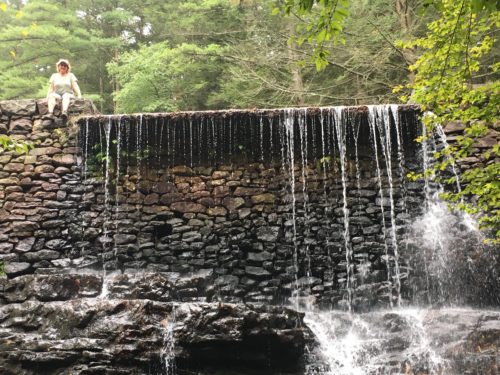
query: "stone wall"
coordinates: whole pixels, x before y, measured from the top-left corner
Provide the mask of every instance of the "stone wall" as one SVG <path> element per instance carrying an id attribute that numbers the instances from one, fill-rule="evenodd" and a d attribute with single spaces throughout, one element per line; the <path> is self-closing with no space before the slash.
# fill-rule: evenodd
<path id="1" fill-rule="evenodd" d="M 35 147 L 25 156 L 5 151 L 0 157 L 1 172 L 0 255 L 9 278 L 32 273 L 42 274 L 93 271 L 105 274 L 151 272 L 172 280 L 187 275 L 203 275 L 203 286 L 176 287 L 178 300 L 283 303 L 294 293 L 324 307 L 352 305 L 359 309 L 396 303 L 400 297 L 411 299 L 409 259 L 414 248 L 408 248 L 409 223 L 422 212 L 425 191 L 421 182 L 408 182 L 405 177 L 407 171 L 421 171 L 420 152 L 414 141 L 419 129 L 416 108 L 391 106 L 331 109 L 236 111 L 118 116 L 98 116 L 90 102 L 76 101 L 71 108 L 74 115 L 86 113 L 92 115 L 69 120 L 44 118 L 46 107 L 44 101 L 1 102 L 2 124 L 10 136 L 35 142 Z"/>
<path id="2" fill-rule="evenodd" d="M 67 224 L 75 215 L 78 201 L 71 188 L 80 185 L 79 169 L 76 164 L 79 152 L 75 145 L 75 128 L 60 118 L 47 118 L 47 104 L 45 100 L 0 101 L 0 133 L 5 134 L 14 139 L 32 143 L 35 147 L 26 155 L 20 155 L 13 151 L 1 151 L 0 159 L 0 260 L 4 262 L 6 274 L 11 277 L 21 274 L 33 272 L 39 267 L 51 266 L 53 261 L 61 257 L 61 244 L 67 240 Z M 72 115 L 97 113 L 92 103 L 84 100 L 77 100 L 72 103 L 70 111 Z"/>

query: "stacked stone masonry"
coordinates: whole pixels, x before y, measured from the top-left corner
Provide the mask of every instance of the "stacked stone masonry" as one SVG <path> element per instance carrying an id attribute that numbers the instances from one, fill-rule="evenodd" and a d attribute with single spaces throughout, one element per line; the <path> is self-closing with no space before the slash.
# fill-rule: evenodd
<path id="1" fill-rule="evenodd" d="M 158 123 L 158 118 L 130 118 L 144 127 L 128 128 L 128 132 L 150 132 L 149 138 L 137 134 L 122 151 L 126 150 L 127 166 L 117 176 L 103 150 L 114 146 L 105 132 L 107 123 L 124 121 L 120 118 L 87 117 L 79 121 L 45 118 L 46 108 L 44 101 L 19 101 L 1 103 L 4 131 L 13 138 L 34 142 L 35 146 L 26 156 L 5 151 L 1 156 L 2 169 L 1 256 L 8 277 L 31 273 L 63 272 L 72 269 L 88 269 L 127 272 L 145 271 L 183 275 L 198 272 L 210 272 L 215 290 L 205 293 L 195 289 L 180 290 L 179 297 L 186 300 L 254 301 L 272 303 L 285 303 L 293 290 L 301 290 L 324 306 L 335 306 L 345 300 L 346 270 L 343 231 L 344 225 L 343 192 L 338 161 L 334 159 L 319 163 L 313 154 L 307 160 L 288 160 L 255 156 L 268 151 L 254 151 L 257 134 L 251 132 L 259 126 L 250 119 L 245 127 L 249 132 L 232 150 L 241 150 L 241 156 L 232 159 L 217 150 L 225 148 L 212 135 L 212 151 L 195 139 L 190 139 L 191 147 L 198 142 L 200 147 L 191 152 L 191 161 L 186 160 L 187 150 L 174 137 L 181 138 L 180 132 L 170 134 L 173 151 L 167 148 L 166 153 L 180 154 L 179 148 L 183 147 L 184 160 L 174 157 L 164 164 L 165 155 L 159 155 L 160 165 L 152 166 L 148 158 L 140 159 L 139 142 L 153 143 L 158 136 L 151 131 Z M 377 175 L 368 151 L 361 149 L 358 164 L 348 160 L 347 203 L 351 216 L 349 220 L 357 283 L 364 286 L 357 291 L 358 303 L 363 306 L 389 302 L 394 292 L 387 275 L 387 263 L 395 262 L 393 257 L 384 257 L 389 245 L 383 224 L 390 222 L 390 202 L 387 196 L 380 196 Z M 412 211 L 419 211 L 422 199 L 420 183 L 406 183 L 402 192 L 401 170 L 395 160 L 393 164 L 395 215 L 398 225 L 403 226 Z M 90 102 L 81 101 L 72 106 L 74 114 L 94 114 L 95 110 Z M 380 182 L 388 192 L 388 179 L 385 173 Z M 319 137 L 329 130 L 315 126 Z M 217 118 L 221 113 L 207 113 L 207 117 Z M 277 133 L 268 137 L 277 144 Z M 183 120 L 182 127 L 194 126 Z M 193 153 L 200 157 L 193 162 Z M 360 177 L 354 178 L 357 169 Z"/>
<path id="2" fill-rule="evenodd" d="M 106 117 L 98 115 L 90 101 L 76 101 L 72 106 L 73 117 L 67 123 L 59 118 L 45 118 L 46 102 L 29 100 L 1 103 L 1 130 L 12 138 L 34 142 L 34 147 L 26 156 L 4 151 L 0 156 L 0 237 L 0 256 L 9 278 L 31 273 L 44 274 L 89 270 L 104 272 L 110 277 L 122 273 L 153 272 L 173 280 L 188 275 L 204 274 L 204 285 L 176 287 L 176 298 L 183 301 L 206 301 L 286 303 L 294 290 L 321 306 L 332 307 L 345 303 L 348 274 L 346 270 L 344 188 L 347 200 L 352 269 L 353 305 L 363 309 L 377 304 L 388 305 L 396 299 L 392 270 L 399 261 L 403 297 L 410 295 L 406 280 L 411 272 L 406 256 L 396 260 L 394 246 L 407 249 L 404 240 L 409 220 L 421 212 L 424 196 L 422 182 L 407 182 L 403 173 L 418 170 L 420 157 L 413 143 L 417 129 L 415 108 L 406 108 L 400 118 L 408 117 L 405 132 L 404 169 L 396 156 L 387 164 L 379 151 L 380 172 L 376 168 L 366 119 L 359 122 L 355 159 L 353 145 L 348 143 L 344 186 L 336 141 L 324 144 L 329 135 L 320 110 L 310 109 L 310 120 L 298 116 L 295 121 L 305 121 L 310 133 L 303 138 L 317 142 L 305 147 L 296 138 L 281 148 L 277 145 L 294 131 L 276 127 L 267 135 L 266 128 L 287 121 L 282 112 L 217 112 Z M 359 117 L 367 118 L 367 107 L 359 107 Z M 391 223 L 398 242 L 391 241 Z M 332 157 L 321 157 L 329 146 Z M 384 170 L 385 165 L 391 166 L 391 174 Z M 91 115 L 79 119 L 80 114 Z"/>
<path id="3" fill-rule="evenodd" d="M 74 142 L 76 133 L 69 123 L 58 117 L 52 118 L 47 116 L 47 104 L 45 100 L 0 101 L 0 133 L 16 140 L 31 143 L 33 147 L 28 154 L 19 154 L 15 151 L 3 150 L 0 156 L 0 259 L 5 265 L 5 271 L 9 277 L 31 272 L 61 257 L 61 244 L 67 242 L 67 234 L 66 223 L 71 220 L 76 211 L 79 198 L 68 193 L 68 186 L 80 184 L 77 164 L 78 150 Z M 70 113 L 74 115 L 97 113 L 91 101 L 76 100 L 72 104 Z"/>

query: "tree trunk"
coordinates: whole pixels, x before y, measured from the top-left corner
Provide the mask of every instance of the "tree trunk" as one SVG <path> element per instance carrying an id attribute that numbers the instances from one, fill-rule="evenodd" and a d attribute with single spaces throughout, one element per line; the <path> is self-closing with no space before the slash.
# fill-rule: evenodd
<path id="1" fill-rule="evenodd" d="M 304 86 L 300 68 L 298 64 L 299 57 L 297 56 L 296 49 L 296 45 L 293 41 L 290 45 L 287 45 L 287 52 L 290 63 L 290 67 L 292 76 L 292 90 L 293 94 L 292 101 L 295 105 L 302 106 L 305 104 L 304 97 Z M 290 36 L 295 37 L 295 25 L 293 22 L 289 22 L 289 28 Z"/>

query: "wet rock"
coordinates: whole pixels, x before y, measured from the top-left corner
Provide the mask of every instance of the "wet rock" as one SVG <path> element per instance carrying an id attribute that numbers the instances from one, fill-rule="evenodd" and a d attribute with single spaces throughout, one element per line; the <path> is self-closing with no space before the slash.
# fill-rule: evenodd
<path id="1" fill-rule="evenodd" d="M 183 233 L 182 238 L 183 241 L 188 242 L 198 241 L 201 240 L 202 236 L 200 232 L 192 231 L 188 232 Z"/>
<path id="2" fill-rule="evenodd" d="M 276 197 L 274 194 L 266 193 L 267 194 L 263 194 L 255 195 L 251 197 L 252 203 L 256 204 L 260 204 L 264 203 L 267 204 L 271 204 L 275 202 L 276 201 Z"/>
<path id="3" fill-rule="evenodd" d="M 158 203 L 159 201 L 159 195 L 155 193 L 147 195 L 144 199 L 144 204 L 147 205 L 153 205 Z"/>
<path id="4" fill-rule="evenodd" d="M 30 149 L 29 155 L 33 156 L 50 155 L 60 154 L 63 151 L 59 148 L 53 147 L 38 147 L 40 148 L 35 148 L 31 150 Z"/>
<path id="5" fill-rule="evenodd" d="M 237 187 L 235 191 L 234 192 L 234 196 L 251 196 L 260 194 L 264 193 L 265 190 L 263 188 L 243 187 Z"/>
<path id="6" fill-rule="evenodd" d="M 10 277 L 14 277 L 27 272 L 31 268 L 31 264 L 30 263 L 22 262 L 9 262 L 5 265 L 4 270 L 6 275 Z"/>
<path id="7" fill-rule="evenodd" d="M 266 261 L 272 260 L 274 257 L 274 255 L 266 251 L 262 251 L 264 252 L 256 253 L 248 253 L 248 259 L 249 261 L 260 262 L 260 263 Z"/>
<path id="8" fill-rule="evenodd" d="M 262 241 L 271 242 L 276 242 L 278 238 L 280 232 L 280 228 L 279 227 L 269 226 L 262 226 L 264 227 L 259 227 L 256 234 L 258 239 Z"/>
<path id="9" fill-rule="evenodd" d="M 21 119 L 13 120 L 11 121 L 9 127 L 11 132 L 14 133 L 27 133 L 31 131 L 33 126 L 32 121 L 28 118 L 19 118 Z"/>
<path id="10" fill-rule="evenodd" d="M 265 269 L 261 267 L 250 266 L 246 266 L 248 267 L 245 267 L 245 273 L 248 275 L 253 276 L 259 278 L 263 277 L 267 277 L 271 276 L 271 273 Z"/>
<path id="11" fill-rule="evenodd" d="M 136 235 L 130 234 L 115 234 L 112 239 L 113 242 L 117 245 L 121 245 L 129 243 L 133 243 L 136 241 L 137 237 Z"/>
<path id="12" fill-rule="evenodd" d="M 179 306 L 174 304 L 139 300 L 79 300 L 63 302 L 48 302 L 44 303 L 29 301 L 0 308 L 0 316 L 4 317 L 0 325 L 8 340 L 1 340 L 0 367 L 8 373 L 34 374 L 46 368 L 48 372 L 58 369 L 74 374 L 106 373 L 111 372 L 115 374 L 144 373 L 165 359 L 159 356 L 169 338 L 167 329 L 173 328 L 175 344 L 170 355 L 175 358 L 177 370 L 181 371 L 218 365 L 230 372 L 245 373 L 245 369 L 271 371 L 287 369 L 293 372 L 300 372 L 307 332 L 300 323 L 303 315 L 282 307 L 265 308 L 230 304 L 187 304 Z"/>
<path id="13" fill-rule="evenodd" d="M 231 275 L 225 275 L 219 277 L 215 280 L 215 284 L 219 286 L 231 286 L 233 287 L 237 286 L 239 282 L 239 278 L 237 276 Z"/>
<path id="14" fill-rule="evenodd" d="M 223 205 L 231 212 L 236 210 L 241 207 L 245 204 L 245 200 L 242 198 L 238 197 L 234 198 L 230 197 L 227 197 L 223 199 Z"/>
<path id="15" fill-rule="evenodd" d="M 69 154 L 63 154 L 61 155 L 54 155 L 53 157 L 54 163 L 55 161 L 56 165 L 67 166 L 71 166 L 75 164 L 76 162 L 75 158 L 73 155 Z"/>
<path id="16" fill-rule="evenodd" d="M 227 209 L 221 206 L 216 206 L 218 207 L 212 207 L 207 210 L 207 214 L 211 216 L 225 216 L 227 213 Z"/>
<path id="17" fill-rule="evenodd" d="M 31 250 L 32 250 L 36 240 L 34 237 L 30 237 L 22 240 L 17 243 L 15 249 L 18 252 L 27 252 Z"/>
<path id="18" fill-rule="evenodd" d="M 214 197 L 219 198 L 228 196 L 230 194 L 230 190 L 228 186 L 217 186 L 214 188 L 213 195 Z M 229 200 L 228 201 L 229 203 Z"/>
<path id="19" fill-rule="evenodd" d="M 14 248 L 14 244 L 7 242 L 1 242 L 0 245 L 0 254 L 4 254 L 8 253 Z"/>
<path id="20" fill-rule="evenodd" d="M 5 172 L 14 173 L 18 173 L 24 171 L 24 164 L 20 163 L 8 163 L 10 164 L 6 164 L 3 169 Z"/>
<path id="21" fill-rule="evenodd" d="M 54 260 L 59 258 L 61 254 L 57 251 L 51 250 L 39 250 L 41 251 L 25 253 L 24 257 L 25 259 L 31 262 L 36 262 L 46 260 Z"/>
<path id="22" fill-rule="evenodd" d="M 43 164 L 36 167 L 35 168 L 34 172 L 38 174 L 46 173 L 50 173 L 54 172 L 55 168 L 55 167 L 49 164 Z"/>
<path id="23" fill-rule="evenodd" d="M 171 169 L 171 173 L 175 175 L 184 176 L 192 176 L 193 174 L 193 170 L 190 168 L 184 165 L 179 165 L 181 166 L 176 166 Z"/>
<path id="24" fill-rule="evenodd" d="M 205 213 L 207 209 L 206 207 L 200 204 L 191 202 L 175 202 L 170 205 L 170 207 L 173 211 L 177 211 L 183 213 Z"/>
<path id="25" fill-rule="evenodd" d="M 178 192 L 176 187 L 175 184 L 168 182 L 163 182 L 162 181 L 155 183 L 152 187 L 152 191 L 159 194 L 172 193 L 176 193 Z"/>
<path id="26" fill-rule="evenodd" d="M 19 179 L 15 177 L 11 177 L 13 178 L 1 178 L 0 181 L 0 185 L 15 185 L 19 184 Z"/>
<path id="27" fill-rule="evenodd" d="M 20 222 L 15 222 L 11 224 L 11 227 L 14 232 L 26 232 L 33 231 L 39 228 L 39 224 L 35 222 L 29 221 L 18 221 Z"/>

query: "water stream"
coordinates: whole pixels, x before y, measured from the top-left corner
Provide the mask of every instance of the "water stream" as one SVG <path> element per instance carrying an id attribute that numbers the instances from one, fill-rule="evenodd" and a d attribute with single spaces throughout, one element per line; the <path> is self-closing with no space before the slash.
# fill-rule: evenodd
<path id="1" fill-rule="evenodd" d="M 408 374 L 454 375 L 448 362 L 434 347 L 432 327 L 426 321 L 436 306 L 457 307 L 468 301 L 461 293 L 466 281 L 457 282 L 457 277 L 473 256 L 457 246 L 457 238 L 463 239 L 464 249 L 473 241 L 479 250 L 482 238 L 468 217 L 452 214 L 438 198 L 442 189 L 429 174 L 432 165 L 431 154 L 439 147 L 448 147 L 445 133 L 439 129 L 437 139 L 430 138 L 419 147 L 421 187 L 411 190 L 406 178 L 408 153 L 417 153 L 405 133 L 426 135 L 425 129 L 407 130 L 396 105 L 370 106 L 362 115 L 347 107 L 321 108 L 314 113 L 307 109 L 283 109 L 266 118 L 261 112 L 249 120 L 242 117 L 206 117 L 177 120 L 140 117 L 126 122 L 121 118 L 102 124 L 100 144 L 104 155 L 104 205 L 102 233 L 103 243 L 103 274 L 108 254 L 111 218 L 115 216 L 114 227 L 118 234 L 121 192 L 133 185 L 138 196 L 141 182 L 147 187 L 150 169 L 155 169 L 155 184 L 171 184 L 169 169 L 175 166 L 190 167 L 179 180 L 192 181 L 191 168 L 217 166 L 233 178 L 238 163 L 254 163 L 262 170 L 277 170 L 285 177 L 272 188 L 275 195 L 282 194 L 279 211 L 262 215 L 283 231 L 283 248 L 291 249 L 291 259 L 278 259 L 291 273 L 290 294 L 293 307 L 306 309 L 306 325 L 315 334 L 318 344 L 308 370 L 310 374 L 352 375 L 401 373 Z M 175 309 L 169 321 L 164 324 L 164 348 L 161 355 L 166 374 L 175 374 Z M 88 120 L 84 128 L 85 179 L 88 173 L 87 157 L 91 149 Z M 222 256 L 238 248 L 238 240 L 216 243 Z M 204 216 L 176 214 L 171 220 L 174 225 L 198 220 Z M 341 289 L 343 302 L 336 296 L 329 298 L 328 289 Z M 215 300 L 224 300 L 225 296 L 216 284 Z M 148 238 L 152 245 L 166 247 L 158 238 Z M 109 204 L 112 199 L 110 185 L 114 185 L 114 213 Z M 236 221 L 246 216 L 240 211 L 232 214 Z M 460 189 L 458 170 L 453 165 L 453 172 Z M 235 182 L 228 191 L 230 196 L 239 185 Z M 120 186 L 125 179 L 136 184 Z M 255 184 L 243 187 L 258 190 L 259 186 Z M 386 308 L 372 307 L 382 301 Z M 119 257 L 116 242 L 113 257 Z M 216 224 L 224 225 L 225 219 L 217 219 Z M 186 189 L 192 189 L 192 184 L 184 182 Z M 409 216 L 414 214 L 413 223 L 409 224 Z M 326 222 L 328 230 L 321 230 Z"/>

